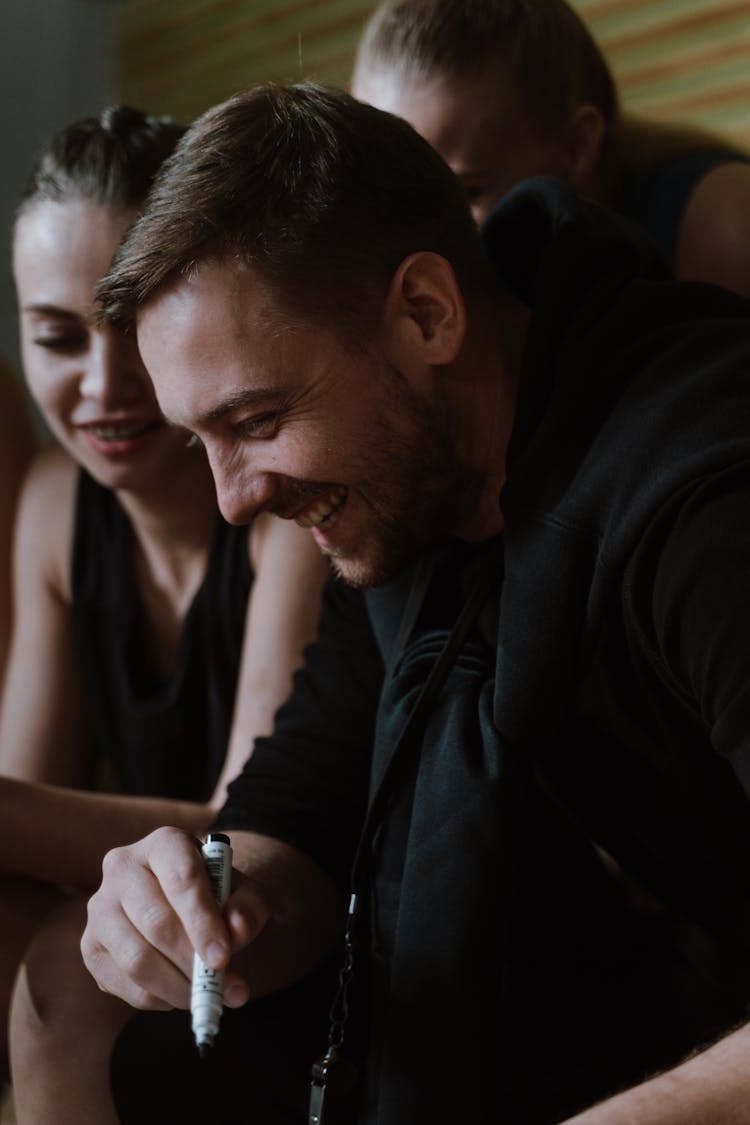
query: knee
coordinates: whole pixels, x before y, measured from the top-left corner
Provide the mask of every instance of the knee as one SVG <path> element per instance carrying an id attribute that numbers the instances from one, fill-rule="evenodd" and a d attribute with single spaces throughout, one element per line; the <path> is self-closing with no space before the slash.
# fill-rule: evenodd
<path id="1" fill-rule="evenodd" d="M 65 1033 L 90 987 L 95 988 L 83 964 L 79 944 L 84 923 L 85 907 L 83 900 L 71 900 L 54 912 L 43 922 L 27 947 L 15 984 L 11 1006 L 11 1026 L 25 1028 L 37 1035 L 43 1032 L 48 1034 Z"/>

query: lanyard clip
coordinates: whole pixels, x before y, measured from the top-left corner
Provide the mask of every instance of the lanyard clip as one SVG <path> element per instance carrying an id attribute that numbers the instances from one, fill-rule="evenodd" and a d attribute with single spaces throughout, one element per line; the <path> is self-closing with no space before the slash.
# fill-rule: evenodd
<path id="1" fill-rule="evenodd" d="M 350 1094 L 357 1082 L 357 1072 L 349 1061 L 341 1056 L 338 1045 L 330 1045 L 324 1054 L 319 1057 L 312 1066 L 308 1121 L 308 1125 L 325 1125 L 325 1112 L 326 1094 L 329 1093 L 334 1099 Z"/>
<path id="2" fill-rule="evenodd" d="M 311 1074 L 311 1085 L 308 1118 L 308 1125 L 324 1125 L 326 1091 L 334 1069 L 338 1061 L 338 1048 L 334 1046 L 329 1046 L 325 1053 L 318 1058 L 313 1064 Z"/>

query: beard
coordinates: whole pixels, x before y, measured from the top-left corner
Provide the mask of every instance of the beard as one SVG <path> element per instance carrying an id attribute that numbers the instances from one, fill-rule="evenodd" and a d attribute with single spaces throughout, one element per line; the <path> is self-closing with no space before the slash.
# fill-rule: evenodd
<path id="1" fill-rule="evenodd" d="M 368 459 L 354 472 L 353 479 L 368 482 L 356 490 L 370 513 L 368 536 L 356 556 L 335 551 L 326 552 L 336 573 L 349 585 L 362 589 L 382 585 L 411 563 L 438 539 L 447 535 L 463 521 L 463 514 L 474 503 L 482 484 L 482 476 L 459 458 L 455 428 L 445 403 L 427 401 L 412 389 L 398 369 L 390 367 L 384 378 L 387 382 L 386 409 L 380 417 L 373 420 L 367 434 L 362 437 L 360 447 L 369 451 Z"/>

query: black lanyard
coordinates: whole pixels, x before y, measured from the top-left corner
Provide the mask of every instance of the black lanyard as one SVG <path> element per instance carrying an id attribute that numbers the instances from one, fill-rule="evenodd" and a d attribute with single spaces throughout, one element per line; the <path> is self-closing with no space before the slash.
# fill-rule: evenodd
<path id="1" fill-rule="evenodd" d="M 308 1125 L 324 1125 L 326 1093 L 344 1094 L 353 1086 L 356 1076 L 351 1066 L 341 1055 L 349 1013 L 348 994 L 354 971 L 354 938 L 359 909 L 367 887 L 367 861 L 375 834 L 383 819 L 386 800 L 393 791 L 397 775 L 421 746 L 421 736 L 430 712 L 461 649 L 480 612 L 490 596 L 497 591 L 499 576 L 498 544 L 493 540 L 479 578 L 471 588 L 452 629 L 420 690 L 413 706 L 395 742 L 370 801 L 355 853 L 351 875 L 351 891 L 344 937 L 344 957 L 336 993 L 330 1009 L 328 1049 L 313 1064 L 312 1070 Z M 391 675 L 417 620 L 435 569 L 435 555 L 421 559 L 418 564 L 386 670 L 387 677 Z"/>

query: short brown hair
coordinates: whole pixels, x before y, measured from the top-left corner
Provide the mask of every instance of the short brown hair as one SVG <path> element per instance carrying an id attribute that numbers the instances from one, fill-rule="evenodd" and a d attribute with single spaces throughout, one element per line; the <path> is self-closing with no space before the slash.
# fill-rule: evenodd
<path id="1" fill-rule="evenodd" d="M 598 108 L 610 127 L 617 118 L 617 91 L 603 55 L 582 20 L 565 0 L 383 0 L 368 21 L 358 47 L 355 69 L 382 66 L 422 78 L 444 77 L 450 80 L 466 79 L 485 67 L 506 68 L 519 95 L 519 112 L 526 110 L 543 130 L 556 129 L 579 104 L 590 103 Z"/>
<path id="2" fill-rule="evenodd" d="M 205 113 L 194 123 L 159 175 L 143 214 L 129 233 L 100 289 L 102 315 L 125 330 L 133 328 L 138 309 L 208 259 L 254 266 L 282 308 L 301 318 L 326 316 L 331 322 L 370 322 L 379 315 L 388 285 L 400 262 L 412 252 L 429 249 L 448 258 L 463 286 L 471 288 L 486 271 L 486 259 L 459 182 L 427 143 L 403 121 L 357 101 L 343 91 L 304 82 L 293 86 L 263 85 L 244 92 Z"/>

